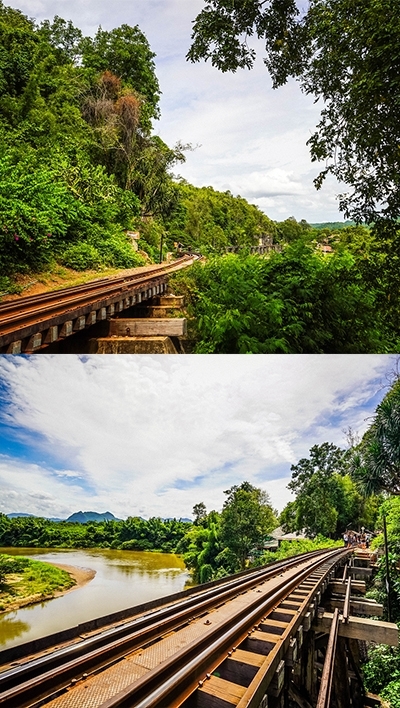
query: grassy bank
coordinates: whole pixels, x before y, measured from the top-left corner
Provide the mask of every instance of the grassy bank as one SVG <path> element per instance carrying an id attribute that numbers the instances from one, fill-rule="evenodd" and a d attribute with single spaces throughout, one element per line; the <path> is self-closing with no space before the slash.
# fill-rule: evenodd
<path id="1" fill-rule="evenodd" d="M 67 572 L 44 562 L 32 560 L 24 557 L 15 557 L 0 553 L 0 612 L 10 611 L 26 605 L 52 598 L 56 593 L 68 590 L 76 583 Z"/>
<path id="2" fill-rule="evenodd" d="M 277 551 L 265 551 L 262 555 L 258 557 L 254 565 L 263 565 L 285 559 L 298 554 L 323 549 L 339 547 L 343 546 L 343 541 L 335 541 L 322 536 L 318 536 L 314 539 L 300 539 L 297 541 L 286 541 L 282 542 Z"/>

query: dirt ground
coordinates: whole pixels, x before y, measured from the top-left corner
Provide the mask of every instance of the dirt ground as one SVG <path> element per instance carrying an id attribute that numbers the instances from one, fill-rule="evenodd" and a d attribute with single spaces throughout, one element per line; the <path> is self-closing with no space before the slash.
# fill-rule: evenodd
<path id="1" fill-rule="evenodd" d="M 75 585 L 65 590 L 59 591 L 54 594 L 54 597 L 60 596 L 77 589 L 83 586 L 89 582 L 95 577 L 96 571 L 90 569 L 55 563 L 49 563 L 56 567 L 66 571 L 73 579 L 75 581 Z"/>

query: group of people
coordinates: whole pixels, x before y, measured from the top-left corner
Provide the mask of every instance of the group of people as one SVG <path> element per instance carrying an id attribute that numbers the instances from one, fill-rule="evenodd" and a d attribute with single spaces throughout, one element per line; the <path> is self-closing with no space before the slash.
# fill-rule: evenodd
<path id="1" fill-rule="evenodd" d="M 372 534 L 362 527 L 361 532 L 357 532 L 350 530 L 346 530 L 344 534 L 343 533 L 344 546 L 348 548 L 358 546 L 362 548 L 369 548 L 371 538 Z"/>

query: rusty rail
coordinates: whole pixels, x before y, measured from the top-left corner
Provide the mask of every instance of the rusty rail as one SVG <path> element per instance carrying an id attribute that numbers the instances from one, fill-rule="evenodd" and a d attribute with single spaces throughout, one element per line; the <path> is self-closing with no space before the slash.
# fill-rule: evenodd
<path id="1" fill-rule="evenodd" d="M 346 581 L 348 570 L 348 566 L 347 562 L 344 566 L 342 578 L 342 583 L 345 583 Z"/>
<path id="2" fill-rule="evenodd" d="M 150 271 L 121 276 L 112 276 L 95 280 L 88 283 L 29 297 L 20 298 L 0 305 L 0 350 L 15 342 L 45 331 L 52 327 L 62 325 L 66 321 L 73 320 L 119 302 L 122 310 L 135 304 L 133 293 L 144 293 L 146 298 L 150 289 L 165 282 L 168 275 L 191 265 L 199 257 L 186 255 L 171 264 L 154 266 Z M 84 327 L 95 322 L 85 322 Z"/>
<path id="3" fill-rule="evenodd" d="M 321 681 L 320 689 L 316 708 L 329 708 L 330 704 L 331 691 L 334 671 L 335 657 L 339 623 L 339 611 L 336 607 L 333 617 L 326 652 Z"/>
<path id="4" fill-rule="evenodd" d="M 44 698 L 53 692 L 67 686 L 82 674 L 111 664 L 136 648 L 156 639 L 158 635 L 185 625 L 196 616 L 204 614 L 212 608 L 273 577 L 279 576 L 283 569 L 294 569 L 301 562 L 306 562 L 304 556 L 281 562 L 273 568 L 266 567 L 252 575 L 228 581 L 226 588 L 220 586 L 207 592 L 205 599 L 202 593 L 190 598 L 184 607 L 179 603 L 161 610 L 68 648 L 11 670 L 0 676 L 0 699 L 0 705 L 4 708 L 31 705 L 32 701 Z M 280 591 L 271 596 L 262 606 L 256 597 L 250 615 L 247 607 L 242 617 L 233 617 L 220 629 L 217 637 L 213 636 L 219 647 L 226 647 L 225 640 L 231 642 L 233 635 L 237 637 L 246 625 L 247 628 L 269 608 L 306 577 L 328 557 L 342 557 L 343 551 L 319 552 L 307 554 L 310 565 L 299 577 L 295 577 L 290 587 L 283 580 L 279 585 Z M 196 657 L 190 657 L 186 646 L 181 657 L 184 665 Z M 200 641 L 193 650 L 196 655 L 200 652 L 210 652 Z M 159 676 L 162 684 L 170 686 L 163 671 Z M 146 684 L 148 689 L 150 676 L 147 674 Z M 155 688 L 161 690 L 160 682 Z M 80 656 L 74 657 L 74 653 L 79 652 Z M 176 670 L 184 670 L 183 666 Z"/>
<path id="5" fill-rule="evenodd" d="M 148 673 L 132 687 L 102 704 L 99 708 L 156 708 L 160 706 L 180 706 L 192 691 L 194 681 L 202 687 L 201 677 L 205 674 L 206 678 L 211 675 L 211 671 L 221 662 L 221 657 L 243 641 L 250 635 L 249 628 L 255 630 L 262 619 L 266 615 L 317 568 L 321 565 L 321 560 L 317 560 L 291 582 L 283 581 L 276 592 L 271 595 L 261 604 L 256 598 L 250 608 L 245 607 L 240 615 L 230 618 L 222 625 L 218 626 L 211 639 L 202 637 L 183 649 L 160 666 Z M 255 705 L 250 702 L 248 706 Z"/>
<path id="6" fill-rule="evenodd" d="M 347 581 L 346 593 L 344 602 L 343 613 L 343 621 L 344 623 L 348 623 L 349 618 L 350 614 L 350 606 L 351 584 L 351 577 L 349 577 Z"/>

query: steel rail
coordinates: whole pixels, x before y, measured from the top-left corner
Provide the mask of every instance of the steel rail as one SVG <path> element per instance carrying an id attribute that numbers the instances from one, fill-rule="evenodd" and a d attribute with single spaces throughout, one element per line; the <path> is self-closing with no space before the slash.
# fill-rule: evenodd
<path id="1" fill-rule="evenodd" d="M 127 292 L 165 276 L 187 266 L 193 262 L 193 258 L 186 256 L 170 265 L 156 268 L 146 272 L 122 277 L 114 277 L 107 279 L 100 279 L 89 283 L 30 297 L 0 305 L 0 342 L 3 337 L 30 325 L 40 324 L 62 314 L 70 314 L 74 310 L 108 298 L 123 296 Z"/>
<path id="2" fill-rule="evenodd" d="M 347 582 L 346 581 L 348 570 L 348 566 L 347 562 L 344 566 L 342 578 L 341 582 L 343 583 Z"/>
<path id="3" fill-rule="evenodd" d="M 97 289 L 104 285 L 111 284 L 115 285 L 124 284 L 134 284 L 136 280 L 144 277 L 148 279 L 152 278 L 157 275 L 161 276 L 180 268 L 189 261 L 195 260 L 195 257 L 184 256 L 170 264 L 159 265 L 145 272 L 133 273 L 130 275 L 116 275 L 99 278 L 85 283 L 31 296 L 27 296 L 8 302 L 0 303 L 0 317 L 3 312 L 20 312 L 21 308 L 37 302 L 43 302 L 54 299 L 57 297 L 66 297 L 77 292 L 89 292 Z"/>
<path id="4" fill-rule="evenodd" d="M 348 623 L 349 618 L 350 614 L 350 606 L 351 584 L 351 577 L 349 577 L 347 581 L 346 593 L 344 602 L 343 613 L 343 621 L 344 623 Z"/>
<path id="5" fill-rule="evenodd" d="M 339 611 L 337 607 L 334 612 L 327 646 L 320 687 L 316 708 L 329 708 L 333 678 L 336 648 L 339 624 Z"/>
<path id="6" fill-rule="evenodd" d="M 66 648 L 58 649 L 58 645 L 64 641 L 63 637 L 59 638 L 59 633 L 42 638 L 45 642 L 41 651 L 37 651 L 35 657 L 31 642 L 19 646 L 20 650 L 17 655 L 12 657 L 11 661 L 22 661 L 29 656 L 29 668 L 48 661 L 62 653 L 75 652 L 95 641 L 99 642 L 111 635 L 117 636 L 127 632 L 139 622 L 152 620 L 157 617 L 161 619 L 179 604 L 181 608 L 190 606 L 198 602 L 198 598 L 205 599 L 209 597 L 221 597 L 221 588 L 224 592 L 230 588 L 239 587 L 243 580 L 253 578 L 259 582 L 260 574 L 271 571 L 278 571 L 283 568 L 287 567 L 288 559 L 270 563 L 266 566 L 246 570 L 228 577 L 199 586 L 172 597 L 170 603 L 164 602 L 171 597 L 160 598 L 157 605 L 143 610 L 141 606 L 128 608 L 122 618 L 116 613 L 96 619 L 96 635 L 89 638 L 82 637 L 92 630 L 84 625 L 78 625 L 74 628 L 76 632 L 74 637 L 68 630 L 67 642 L 79 636 L 81 642 L 72 645 L 68 644 Z M 10 660 L 3 658 L 8 654 L 8 650 L 0 651 L 0 688 L 5 676 L 18 672 L 20 668 L 1 671 L 2 659 L 6 667 Z M 303 552 L 290 559 L 294 562 L 315 556 L 323 552 L 319 550 L 310 552 Z M 43 650 L 50 651 L 49 655 L 41 655 Z"/>
<path id="7" fill-rule="evenodd" d="M 54 690 L 55 685 L 68 685 L 78 672 L 85 672 L 105 666 L 119 657 L 152 640 L 160 634 L 186 624 L 196 616 L 206 613 L 212 608 L 263 582 L 276 576 L 284 569 L 295 567 L 309 557 L 311 561 L 327 551 L 313 551 L 266 567 L 251 574 L 231 580 L 227 584 L 190 597 L 182 603 L 176 603 L 119 626 L 23 665 L 8 670 L 0 674 L 0 706 L 14 708 L 18 699 L 18 705 L 24 705 L 24 696 L 34 696 L 41 695 L 48 689 Z"/>
<path id="8" fill-rule="evenodd" d="M 322 558 L 315 559 L 306 569 L 290 580 L 282 580 L 277 589 L 262 601 L 256 598 L 248 606 L 241 608 L 237 614 L 220 623 L 210 634 L 198 638 L 140 678 L 130 687 L 102 704 L 97 708 L 156 708 L 160 706 L 180 706 L 195 689 L 204 673 L 210 673 L 223 659 L 227 652 L 243 641 L 260 622 L 265 614 L 269 612 L 302 582 L 329 559 L 342 555 L 344 550 L 325 553 Z"/>

